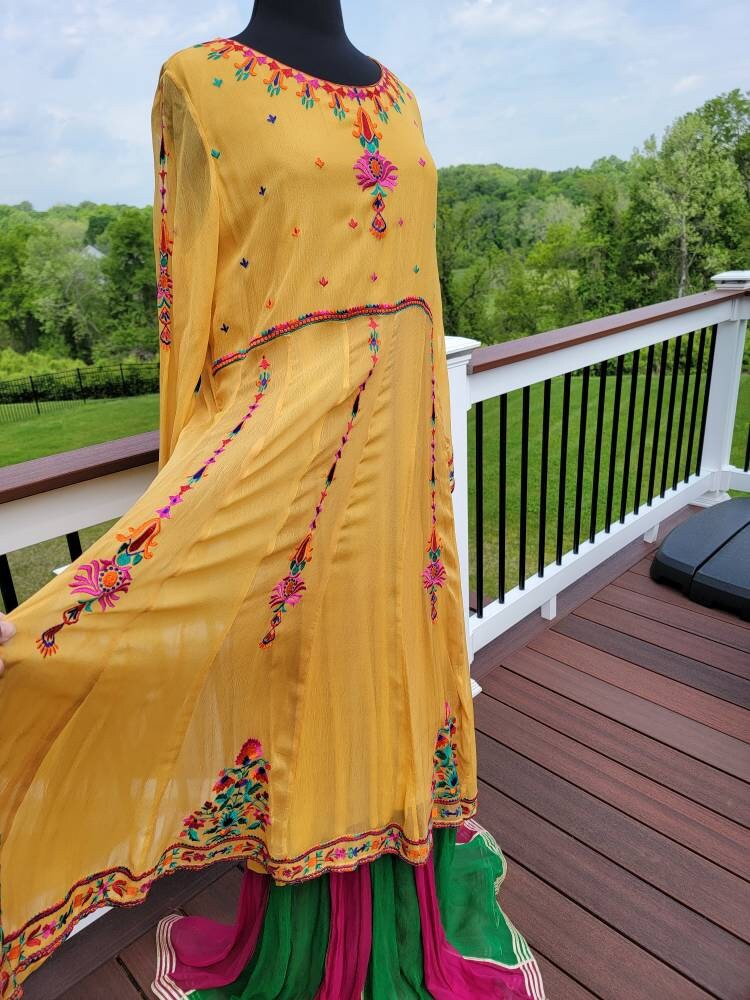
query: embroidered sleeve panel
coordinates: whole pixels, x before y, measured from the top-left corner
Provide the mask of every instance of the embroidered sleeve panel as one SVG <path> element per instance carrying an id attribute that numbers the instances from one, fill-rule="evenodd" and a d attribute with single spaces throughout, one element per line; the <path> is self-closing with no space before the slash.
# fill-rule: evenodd
<path id="1" fill-rule="evenodd" d="M 151 119 L 154 171 L 153 221 L 158 335 L 160 347 L 160 468 L 165 464 L 196 403 L 194 389 L 205 368 L 209 370 L 209 334 L 215 270 L 218 251 L 220 205 L 215 169 L 198 119 L 189 96 L 173 76 L 168 61 L 161 68 L 152 105 Z"/>

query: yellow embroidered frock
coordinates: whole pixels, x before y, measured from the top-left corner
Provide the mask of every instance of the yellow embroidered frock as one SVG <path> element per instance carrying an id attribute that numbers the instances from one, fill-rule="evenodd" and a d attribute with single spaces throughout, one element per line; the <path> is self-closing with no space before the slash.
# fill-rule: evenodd
<path id="1" fill-rule="evenodd" d="M 384 65 L 373 86 L 351 87 L 314 78 L 229 39 L 213 39 L 175 52 L 161 66 L 152 112 L 155 179 L 154 224 L 161 372 L 160 471 L 140 499 L 75 562 L 9 615 L 18 634 L 3 650 L 7 670 L 0 683 L 0 852 L 1 998 L 21 996 L 21 982 L 60 944 L 79 920 L 100 906 L 140 903 L 156 877 L 233 855 L 282 884 L 296 882 L 392 854 L 416 865 L 428 858 L 433 826 L 457 826 L 474 813 L 477 789 L 473 715 L 453 517 L 449 392 L 435 243 L 437 175 L 413 91 Z"/>

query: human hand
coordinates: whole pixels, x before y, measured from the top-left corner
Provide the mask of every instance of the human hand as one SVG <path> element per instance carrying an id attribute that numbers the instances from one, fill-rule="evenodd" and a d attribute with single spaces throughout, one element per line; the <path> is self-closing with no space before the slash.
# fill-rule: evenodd
<path id="1" fill-rule="evenodd" d="M 14 624 L 8 620 L 2 612 L 0 612 L 0 645 L 10 640 L 16 633 L 16 628 Z M 2 659 L 0 659 L 0 676 L 4 671 L 4 663 Z"/>

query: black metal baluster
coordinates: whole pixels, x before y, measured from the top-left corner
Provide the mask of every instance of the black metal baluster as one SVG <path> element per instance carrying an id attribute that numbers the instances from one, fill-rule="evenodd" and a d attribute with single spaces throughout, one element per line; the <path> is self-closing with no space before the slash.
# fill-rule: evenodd
<path id="1" fill-rule="evenodd" d="M 684 470 L 684 482 L 687 483 L 689 479 L 693 450 L 699 398 L 701 385 L 706 336 L 706 328 L 702 328 L 699 339 L 698 355 L 693 383 L 693 391 L 687 449 Z"/>
<path id="2" fill-rule="evenodd" d="M 66 539 L 71 561 L 74 561 L 80 557 L 82 553 L 82 548 L 79 534 L 78 531 L 66 534 Z"/>
<path id="3" fill-rule="evenodd" d="M 544 573 L 545 559 L 546 533 L 547 492 L 550 411 L 551 399 L 551 382 L 548 378 L 544 383 L 543 397 L 542 438 L 541 467 L 540 472 L 539 525 L 538 552 L 538 576 L 543 577 Z"/>
<path id="4" fill-rule="evenodd" d="M 562 560 L 565 512 L 567 457 L 571 379 L 571 373 L 567 372 L 564 377 L 561 436 L 557 522 L 556 557 L 556 562 L 559 566 Z"/>
<path id="5" fill-rule="evenodd" d="M 701 467 L 702 463 L 708 405 L 712 381 L 712 375 L 717 335 L 717 324 L 713 325 L 711 333 L 711 341 L 707 366 L 706 380 L 699 436 L 698 449 L 696 468 L 696 475 L 700 475 Z"/>
<path id="6" fill-rule="evenodd" d="M 612 423 L 610 441 L 610 448 L 605 517 L 605 531 L 610 532 L 612 516 L 615 470 L 616 466 L 619 429 L 619 417 L 620 413 L 624 356 L 620 355 L 617 359 L 615 387 L 615 395 L 613 405 Z"/>
<path id="7" fill-rule="evenodd" d="M 651 456 L 647 504 L 650 506 L 654 497 L 655 485 L 655 476 L 659 442 L 659 437 L 666 373 L 668 349 L 668 341 L 663 341 L 661 347 L 659 378 L 658 382 Z"/>
<path id="8" fill-rule="evenodd" d="M 643 471 L 645 455 L 645 445 L 648 427 L 648 419 L 650 407 L 650 399 L 652 376 L 652 369 L 655 351 L 654 345 L 650 345 L 648 350 L 643 405 L 641 415 L 641 424 L 640 428 L 634 503 L 634 513 L 639 512 L 643 475 Z"/>
<path id="9" fill-rule="evenodd" d="M 689 331 L 683 374 L 683 379 L 675 456 L 672 488 L 676 490 L 679 477 L 679 470 L 682 454 L 683 437 L 687 406 L 687 400 L 693 360 L 694 331 Z"/>
<path id="10" fill-rule="evenodd" d="M 500 603 L 504 603 L 506 588 L 506 547 L 507 525 L 507 395 L 503 394 L 499 399 L 499 481 L 498 504 L 498 536 L 499 540 L 498 563 L 498 596 Z"/>
<path id="11" fill-rule="evenodd" d="M 587 365 L 583 370 L 583 376 L 581 392 L 581 401 L 577 466 L 574 523 L 574 538 L 573 551 L 577 554 L 579 550 L 580 542 L 582 497 L 585 455 L 589 384 L 590 374 L 590 369 Z"/>
<path id="12" fill-rule="evenodd" d="M 526 567 L 526 545 L 527 523 L 528 489 L 528 455 L 530 387 L 526 385 L 522 390 L 522 424 L 520 502 L 519 555 L 519 564 L 518 585 L 521 590 L 525 589 Z"/>
<path id="13" fill-rule="evenodd" d="M 604 409 L 606 398 L 607 360 L 600 363 L 599 380 L 599 387 L 597 407 L 597 419 L 595 437 L 594 466 L 593 470 L 589 538 L 590 543 L 594 541 L 598 509 L 598 500 L 601 458 L 601 446 L 604 416 Z"/>
<path id="14" fill-rule="evenodd" d="M 477 585 L 476 596 L 477 603 L 476 612 L 478 618 L 483 618 L 483 495 L 483 401 L 478 401 L 475 405 L 475 500 L 476 522 L 475 526 L 476 538 L 476 581 Z"/>
<path id="15" fill-rule="evenodd" d="M 627 499 L 629 484 L 631 457 L 634 422 L 635 407 L 637 395 L 637 384 L 638 380 L 640 351 L 636 349 L 633 353 L 631 359 L 631 378 L 628 405 L 628 417 L 626 429 L 626 437 L 624 458 L 623 481 L 620 505 L 620 523 L 624 523 L 627 505 Z"/>
<path id="16" fill-rule="evenodd" d="M 682 336 L 675 337 L 675 345 L 672 366 L 670 385 L 665 442 L 662 464 L 660 498 L 665 496 L 671 449 L 672 430 L 674 421 L 674 410 L 676 397 L 677 379 L 681 350 Z"/>
<path id="17" fill-rule="evenodd" d="M 2 598 L 6 614 L 18 606 L 18 601 L 13 582 L 8 559 L 6 554 L 0 554 L 0 595 Z"/>

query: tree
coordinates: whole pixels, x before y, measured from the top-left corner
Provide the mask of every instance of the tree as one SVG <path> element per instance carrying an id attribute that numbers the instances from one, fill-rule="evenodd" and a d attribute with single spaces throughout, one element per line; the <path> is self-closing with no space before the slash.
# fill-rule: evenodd
<path id="1" fill-rule="evenodd" d="M 630 227 L 631 265 L 636 273 L 648 278 L 641 286 L 647 297 L 640 302 L 653 301 L 653 271 L 659 272 L 677 297 L 704 286 L 711 272 L 727 267 L 731 262 L 746 205 L 739 171 L 732 157 L 714 139 L 710 125 L 699 112 L 691 112 L 678 119 L 666 131 L 660 147 L 653 135 L 644 143 L 643 151 L 636 150 L 631 160 L 631 204 L 627 221 Z"/>

